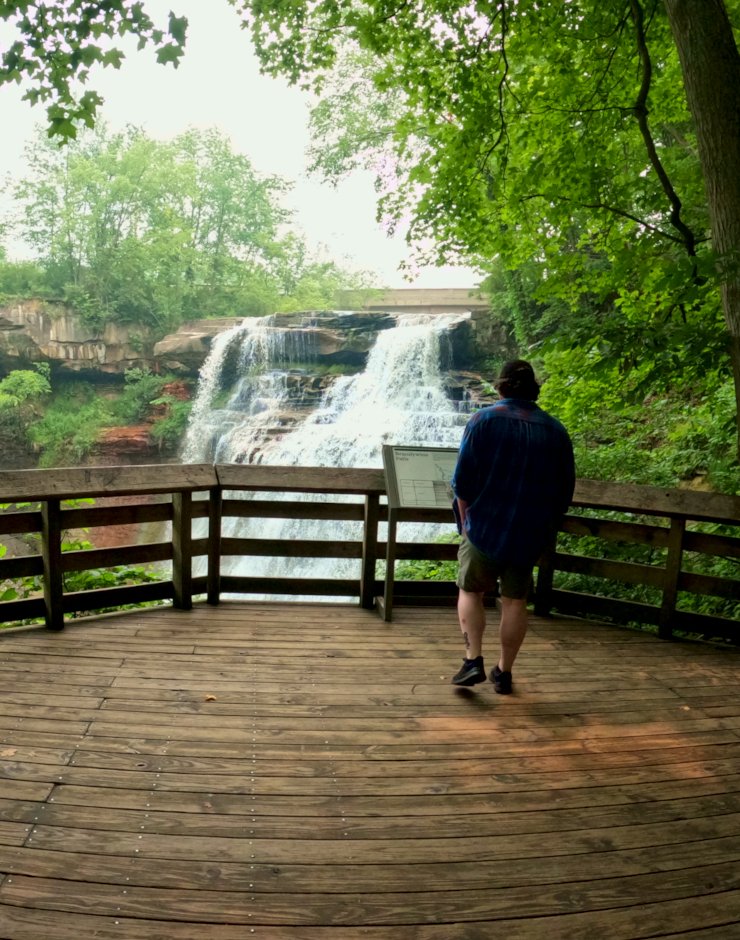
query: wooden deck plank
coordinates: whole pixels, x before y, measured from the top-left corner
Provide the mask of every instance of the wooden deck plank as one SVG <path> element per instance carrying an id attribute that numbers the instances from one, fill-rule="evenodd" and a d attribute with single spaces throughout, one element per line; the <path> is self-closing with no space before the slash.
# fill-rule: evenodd
<path id="1" fill-rule="evenodd" d="M 508 737 L 524 741 L 576 739 L 589 740 L 594 733 L 600 738 L 613 740 L 628 737 L 669 733 L 675 726 L 676 720 L 680 720 L 686 731 L 715 731 L 738 728 L 740 722 L 732 718 L 708 718 L 682 719 L 672 712 L 662 716 L 662 720 L 645 721 L 646 713 L 641 711 L 629 712 L 623 711 L 613 716 L 611 723 L 602 720 L 597 730 L 587 724 L 579 715 L 563 717 L 561 721 L 554 720 L 547 723 L 540 719 L 513 718 L 505 731 Z M 220 740 L 243 743 L 259 738 L 267 743 L 296 747 L 327 744 L 327 733 L 331 732 L 331 743 L 337 746 L 351 746 L 356 743 L 357 733 L 353 730 L 342 730 L 326 727 L 323 719 L 317 719 L 318 727 L 307 729 L 283 726 L 261 727 L 256 733 L 251 731 L 246 721 L 239 727 L 221 730 Z M 416 742 L 429 746 L 454 745 L 462 734 L 474 734 L 491 748 L 495 746 L 499 733 L 498 729 L 489 725 L 449 721 L 446 726 L 421 731 L 414 728 L 380 731 L 371 728 L 364 732 L 366 746 L 410 745 Z M 142 726 L 140 722 L 116 723 L 100 719 L 93 722 L 91 730 L 96 735 L 125 738 L 136 734 Z M 82 722 L 69 722 L 28 719 L 28 729 L 81 735 Z M 211 727 L 189 727 L 187 736 L 192 740 L 214 740 Z M 166 724 L 162 726 L 149 725 L 148 732 L 162 740 L 171 740 Z M 5 726 L 0 718 L 0 728 Z"/>
<path id="2" fill-rule="evenodd" d="M 349 760 L 302 755 L 296 758 L 250 760 L 243 757 L 187 756 L 173 755 L 170 747 L 167 754 L 145 755 L 94 750 L 80 747 L 75 751 L 74 766 L 123 770 L 154 769 L 160 772 L 208 773 L 222 775 L 251 773 L 255 770 L 260 777 L 319 777 L 334 776 L 343 778 L 421 777 L 430 770 L 430 760 Z M 468 777 L 508 774 L 531 774 L 562 771 L 564 761 L 561 755 L 497 757 L 445 758 L 441 755 L 433 761 L 435 774 L 452 775 L 463 772 Z M 677 747 L 668 750 L 620 751 L 600 755 L 601 766 L 605 768 L 644 767 L 674 764 L 686 764 L 692 761 L 733 760 L 740 758 L 740 741 L 711 746 Z M 594 762 L 592 753 L 568 756 L 570 770 L 591 770 Z M 42 752 L 32 751 L 21 759 L 41 762 Z"/>
<path id="3" fill-rule="evenodd" d="M 533 831 L 546 831 L 545 819 L 553 829 L 596 828 L 600 826 L 717 815 L 739 812 L 740 784 L 736 776 L 728 788 L 727 778 L 720 778 L 719 788 L 708 787 L 705 781 L 670 789 L 670 785 L 650 789 L 650 800 L 617 802 L 614 790 L 571 791 L 551 796 L 527 793 L 528 801 L 519 809 L 513 808 L 520 797 L 481 795 L 471 797 L 446 794 L 432 794 L 412 800 L 402 797 L 384 796 L 382 802 L 364 797 L 344 797 L 340 809 L 335 796 L 319 797 L 272 795 L 261 797 L 255 818 L 283 816 L 292 819 L 310 817 L 318 827 L 323 816 L 352 819 L 352 826 L 380 827 L 384 818 L 405 819 L 409 825 L 415 817 L 436 816 L 435 825 L 444 826 L 450 818 L 465 821 L 468 816 L 485 820 L 495 816 L 495 825 L 509 827 L 522 826 Z M 114 805 L 122 809 L 146 810 L 151 813 L 169 812 L 217 815 L 245 815 L 244 795 L 220 792 L 204 793 L 179 791 L 175 802 L 168 791 L 146 791 L 78 786 L 63 784 L 55 788 L 53 800 L 56 804 L 110 807 Z M 605 802 L 587 801 L 602 794 Z"/>
<path id="4" fill-rule="evenodd" d="M 12 846 L 21 845 L 25 842 L 30 831 L 31 827 L 22 823 L 13 823 L 0 820 L 0 845 L 10 845 Z"/>
<path id="5" fill-rule="evenodd" d="M 604 850 L 614 851 L 688 842 L 729 835 L 740 842 L 737 814 L 686 821 L 613 827 L 608 830 L 559 831 L 556 838 L 545 839 L 542 833 L 519 833 L 512 840 L 496 840 L 487 835 L 415 838 L 396 833 L 391 817 L 385 830 L 372 838 L 354 837 L 349 824 L 336 826 L 333 839 L 260 837 L 256 828 L 245 825 L 228 836 L 212 836 L 150 832 L 143 818 L 138 831 L 36 825 L 27 840 L 28 847 L 149 858 L 194 860 L 210 858 L 222 861 L 282 866 L 298 858 L 306 865 L 376 864 L 389 863 L 409 865 L 421 864 L 429 858 L 444 859 L 446 863 L 469 861 L 487 862 L 496 859 L 541 859 L 553 856 L 577 855 Z"/>
<path id="6" fill-rule="evenodd" d="M 232 812 L 218 812 L 206 798 L 199 803 L 199 812 L 156 810 L 148 803 L 137 809 L 114 809 L 105 803 L 105 830 L 141 834 L 143 826 L 150 835 L 190 835 L 205 838 L 231 838 L 234 834 L 248 832 L 256 838 L 321 840 L 372 839 L 389 838 L 389 829 L 395 839 L 420 840 L 428 836 L 429 826 L 426 815 L 368 817 L 338 816 L 336 800 L 331 812 L 310 817 L 293 814 L 245 814 L 244 800 L 231 806 Z M 682 824 L 676 804 L 668 803 L 658 810 L 641 812 L 604 812 L 602 807 L 562 811 L 515 813 L 435 814 L 435 834 L 440 838 L 489 838 L 499 835 L 517 836 L 561 832 L 588 831 L 591 838 L 598 838 L 597 830 L 628 829 L 636 826 L 660 828 L 640 830 L 640 837 L 648 839 L 665 839 L 678 833 L 680 843 L 691 827 Z M 86 830 L 90 823 L 90 806 L 83 804 L 48 804 L 42 808 L 19 800 L 16 805 L 3 807 L 3 815 L 25 822 L 42 820 L 45 826 Z M 681 800 L 678 805 L 693 812 L 692 821 L 707 831 L 735 834 L 738 827 L 738 811 L 727 811 L 728 804 L 738 806 L 739 794 L 727 797 L 713 804 L 706 800 L 702 803 L 706 816 L 699 815 L 699 801 Z"/>
<path id="7" fill-rule="evenodd" d="M 499 934 L 515 938 L 633 938 L 688 934 L 732 938 L 740 913 L 740 705 L 737 701 L 740 651 L 660 641 L 651 636 L 572 620 L 534 620 L 509 699 L 495 695 L 489 685 L 461 693 L 448 684 L 462 654 L 453 610 L 402 608 L 390 626 L 369 612 L 346 606 L 232 603 L 180 613 L 162 607 L 72 623 L 61 635 L 26 629 L 0 634 L 0 939 L 122 937 L 126 940 L 236 939 L 333 940 L 477 940 Z M 613 666 L 629 659 L 628 675 Z"/>
<path id="8" fill-rule="evenodd" d="M 204 887 L 232 891 L 253 890 L 260 893 L 327 894 L 358 893 L 371 888 L 377 892 L 407 890 L 449 890 L 451 885 L 464 885 L 469 889 L 560 884 L 603 878 L 613 878 L 694 868 L 699 854 L 705 865 L 738 863 L 738 841 L 734 836 L 695 842 L 547 857 L 533 865 L 531 859 L 499 859 L 408 864 L 389 862 L 381 864 L 290 864 L 277 867 L 267 864 L 224 861 L 214 870 L 212 859 L 167 859 L 166 867 L 160 858 L 115 856 L 60 850 L 32 849 L 0 845 L 0 862 L 11 874 L 98 884 L 135 885 L 196 891 Z M 70 884 L 69 890 L 79 890 L 81 885 Z"/>
<path id="9" fill-rule="evenodd" d="M 86 736 L 48 732 L 26 731 L 20 723 L 2 733 L 9 746 L 59 750 L 91 750 L 148 755 L 168 753 L 175 755 L 209 756 L 217 760 L 244 757 L 243 743 L 159 739 Z M 540 753 L 544 756 L 591 753 L 608 754 L 649 750 L 657 747 L 668 748 L 737 741 L 737 732 L 730 729 L 654 735 L 612 737 L 595 739 L 570 739 L 562 737 L 549 740 L 518 734 L 501 742 L 496 749 L 502 758 L 533 755 Z M 295 761 L 310 760 L 320 757 L 325 759 L 371 761 L 392 759 L 401 762 L 424 759 L 432 766 L 440 759 L 463 760 L 491 757 L 491 745 L 464 740 L 448 744 L 342 745 L 320 743 L 314 746 L 303 745 L 297 750 L 290 745 L 268 742 L 260 743 L 260 759 L 288 760 L 295 754 Z"/>
<path id="10" fill-rule="evenodd" d="M 380 892 L 368 884 L 361 892 L 343 895 L 340 907 L 336 896 L 317 893 L 293 895 L 282 892 L 265 893 L 203 889 L 199 891 L 132 886 L 113 897 L 108 886 L 88 881 L 84 894 L 65 891 L 66 881 L 16 876 L 2 891 L 5 904 L 104 916 L 143 918 L 161 917 L 169 922 L 206 922 L 225 924 L 297 925 L 364 924 L 395 926 L 433 922 L 441 906 L 449 920 L 458 923 L 517 918 L 525 904 L 529 917 L 540 918 L 572 913 L 576 905 L 589 912 L 624 908 L 642 904 L 678 900 L 693 896 L 698 882 L 702 885 L 705 897 L 740 890 L 740 870 L 734 862 L 676 871 L 634 875 L 620 879 L 600 879 L 574 882 L 565 893 L 560 885 L 548 887 L 541 884 L 535 897 L 529 886 L 484 887 L 478 890 L 411 890 L 400 888 Z"/>
<path id="11" fill-rule="evenodd" d="M 671 807 L 684 805 L 684 801 L 709 800 L 714 807 L 709 815 L 735 811 L 735 800 L 740 789 L 740 775 L 650 785 L 635 790 L 616 787 L 487 794 L 447 794 L 442 792 L 417 796 L 343 796 L 339 803 L 336 795 L 312 796 L 289 794 L 261 794 L 254 813 L 266 816 L 308 817 L 339 816 L 347 819 L 370 818 L 382 813 L 383 817 L 443 817 L 454 814 L 502 814 L 563 811 L 589 808 L 619 812 L 638 806 L 658 807 L 659 818 L 674 818 Z M 245 814 L 245 793 L 227 793 L 216 779 L 209 791 L 191 792 L 151 789 L 129 789 L 103 788 L 98 795 L 93 787 L 70 787 L 71 796 L 67 797 L 67 784 L 58 784 L 49 802 L 80 799 L 80 793 L 88 793 L 90 806 L 137 808 L 143 811 L 162 809 L 184 812 Z M 19 785 L 14 794 L 16 799 L 32 799 L 32 790 L 24 791 L 20 785 L 24 782 L 8 780 Z M 662 815 L 667 806 L 667 817 Z"/>
<path id="12" fill-rule="evenodd" d="M 499 933 L 515 940 L 531 940 L 538 937 L 547 937 L 556 940 L 592 940 L 597 937 L 607 940 L 643 940 L 695 925 L 717 928 L 716 938 L 732 939 L 740 914 L 740 891 L 732 890 L 697 898 L 683 898 L 672 902 L 641 904 L 621 909 L 592 912 L 578 912 L 565 915 L 460 923 L 440 921 L 438 913 L 433 924 L 403 926 L 405 940 L 490 940 L 492 927 Z M 372 925 L 288 926 L 273 927 L 260 924 L 260 916 L 255 916 L 250 925 L 195 922 L 184 923 L 159 919 L 130 918 L 73 913 L 61 923 L 58 910 L 36 910 L 25 907 L 15 908 L 0 901 L 0 921 L 9 940 L 36 940 L 40 937 L 52 937 L 56 940 L 77 940 L 81 937 L 94 937 L 98 940 L 161 940 L 165 937 L 169 940 L 244 940 L 246 930 L 263 940 L 335 940 L 338 935 L 346 940 L 398 940 L 398 928 L 395 924 L 389 927 Z"/>
<path id="13" fill-rule="evenodd" d="M 503 773 L 475 775 L 444 775 L 365 777 L 342 777 L 339 773 L 320 775 L 260 775 L 258 767 L 235 775 L 144 770 L 112 770 L 69 763 L 10 765 L 0 772 L 0 780 L 20 776 L 27 781 L 65 782 L 71 784 L 113 786 L 122 780 L 127 788 L 148 790 L 154 788 L 175 792 L 184 790 L 206 792 L 213 790 L 217 779 L 220 792 L 262 794 L 276 792 L 287 795 L 324 795 L 340 793 L 344 797 L 375 795 L 381 783 L 384 795 L 404 796 L 413 799 L 429 794 L 491 794 L 540 791 L 548 792 L 621 787 L 639 787 L 643 785 L 674 781 L 679 783 L 687 778 L 719 779 L 723 782 L 734 779 L 739 760 L 731 758 L 616 770 L 610 767 L 565 773 Z M 244 742 L 248 748 L 259 747 L 245 735 Z"/>

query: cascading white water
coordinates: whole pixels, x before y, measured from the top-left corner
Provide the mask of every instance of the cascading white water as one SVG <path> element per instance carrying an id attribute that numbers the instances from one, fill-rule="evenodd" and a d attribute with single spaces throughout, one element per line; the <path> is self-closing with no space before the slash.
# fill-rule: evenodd
<path id="1" fill-rule="evenodd" d="M 415 445 L 458 446 L 467 416 L 445 394 L 440 366 L 442 336 L 459 317 L 427 317 L 399 316 L 397 326 L 380 332 L 362 373 L 338 378 L 315 409 L 296 427 L 276 433 L 275 429 L 290 400 L 288 330 L 275 330 L 273 318 L 249 321 L 217 337 L 202 373 L 183 456 L 184 461 L 256 462 L 275 465 L 346 467 L 381 467 L 383 443 Z M 225 558 L 222 573 L 306 577 L 357 577 L 359 562 L 325 559 L 248 558 Z M 224 522 L 224 535 L 275 539 L 341 539 L 359 537 L 351 523 L 272 520 L 229 519 Z M 223 376 L 229 360 L 235 363 L 239 378 L 227 402 L 219 406 Z"/>
<path id="2" fill-rule="evenodd" d="M 274 423 L 276 414 L 289 398 L 287 367 L 296 362 L 304 362 L 311 358 L 311 350 L 304 331 L 276 327 L 274 317 L 247 320 L 215 337 L 210 353 L 201 369 L 200 380 L 188 427 L 182 458 L 184 463 L 212 460 L 227 462 L 252 459 L 251 451 L 260 447 Z M 230 369 L 235 379 L 226 402 L 221 403 L 227 381 L 224 373 Z M 239 431 L 241 444 L 245 449 L 237 454 L 229 436 L 235 430 Z"/>

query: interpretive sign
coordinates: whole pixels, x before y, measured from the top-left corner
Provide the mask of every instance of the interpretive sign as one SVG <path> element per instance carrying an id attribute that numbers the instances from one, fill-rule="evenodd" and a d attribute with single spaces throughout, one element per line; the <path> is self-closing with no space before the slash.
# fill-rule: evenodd
<path id="1" fill-rule="evenodd" d="M 397 524 L 403 518 L 404 510 L 427 509 L 448 511 L 451 522 L 453 493 L 450 482 L 456 465 L 458 448 L 397 445 L 383 445 L 383 457 L 388 504 L 388 531 L 386 547 L 386 568 L 383 597 L 376 598 L 377 607 L 384 620 L 391 621 L 392 614 L 397 548 L 396 538 Z M 403 557 L 423 557 L 406 553 Z M 412 521 L 423 521 L 420 517 Z"/>
<path id="2" fill-rule="evenodd" d="M 450 481 L 455 468 L 458 452 L 457 448 L 395 445 L 383 445 L 383 457 L 389 505 L 393 508 L 450 508 L 453 497 Z"/>

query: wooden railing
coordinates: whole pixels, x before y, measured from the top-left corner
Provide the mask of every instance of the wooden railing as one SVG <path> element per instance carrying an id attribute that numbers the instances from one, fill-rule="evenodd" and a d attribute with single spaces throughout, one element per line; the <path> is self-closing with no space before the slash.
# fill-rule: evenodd
<path id="1" fill-rule="evenodd" d="M 0 586 L 34 574 L 43 582 L 43 595 L 0 602 L 0 624 L 42 618 L 51 630 L 62 629 L 66 615 L 155 601 L 171 601 L 176 608 L 189 609 L 197 595 L 216 605 L 223 594 L 349 597 L 371 609 L 385 586 L 376 575 L 377 563 L 385 558 L 386 544 L 378 540 L 379 526 L 387 517 L 384 475 L 381 470 L 219 465 L 161 465 L 0 472 L 0 503 L 11 505 L 0 517 L 0 544 L 9 536 L 33 533 L 39 540 L 39 553 L 0 559 Z M 566 517 L 558 544 L 539 561 L 533 598 L 537 613 L 556 611 L 618 621 L 657 625 L 661 636 L 670 637 L 674 629 L 739 640 L 740 571 L 740 497 L 578 480 L 572 512 Z M 285 540 L 223 537 L 224 520 L 232 517 L 309 519 L 354 521 L 361 536 L 345 539 Z M 221 573 L 227 556 L 268 556 L 358 559 L 358 576 L 329 578 L 238 576 Z M 170 562 L 171 576 L 153 582 L 84 591 L 67 591 L 64 578 L 69 572 L 157 562 Z M 78 551 L 62 551 L 63 533 L 71 529 L 160 523 L 160 541 Z M 457 594 L 453 582 L 395 580 L 393 603 L 447 603 Z M 592 544 L 588 555 L 564 551 L 561 542 L 584 536 L 607 548 L 615 542 L 649 553 L 649 561 L 615 560 L 594 554 Z M 456 556 L 456 545 L 407 540 L 394 546 L 396 560 L 453 560 Z M 730 617 L 682 609 L 681 598 L 687 596 L 725 599 Z M 452 522 L 450 510 L 403 509 L 399 522 Z M 602 586 L 597 592 L 566 590 L 557 585 L 563 573 L 597 579 Z M 720 576 L 697 571 L 696 559 L 729 558 L 735 573 Z M 634 593 L 646 585 L 658 597 L 654 603 L 621 597 L 627 584 Z M 98 505 L 66 507 L 64 501 L 105 497 Z M 323 502 L 306 502 L 296 498 L 303 493 L 323 493 Z M 201 558 L 204 574 L 194 575 L 195 558 Z M 707 522 L 721 532 L 705 532 Z M 206 535 L 193 535 L 202 525 Z"/>

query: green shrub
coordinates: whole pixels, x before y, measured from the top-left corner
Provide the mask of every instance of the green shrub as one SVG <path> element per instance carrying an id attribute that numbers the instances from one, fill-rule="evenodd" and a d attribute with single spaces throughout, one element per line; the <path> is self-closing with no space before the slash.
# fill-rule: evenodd
<path id="1" fill-rule="evenodd" d="M 181 401 L 167 395 L 155 400 L 152 404 L 157 405 L 164 404 L 168 408 L 165 416 L 155 421 L 151 429 L 151 435 L 163 448 L 171 448 L 177 445 L 184 435 L 187 428 L 189 418 L 192 407 L 192 401 Z"/>
<path id="2" fill-rule="evenodd" d="M 154 402 L 160 395 L 163 387 L 169 379 L 155 374 L 146 369 L 134 368 L 125 371 L 125 384 L 123 392 L 113 406 L 113 416 L 117 423 L 124 424 L 135 424 L 148 417 Z"/>
<path id="3" fill-rule="evenodd" d="M 63 583 L 65 592 L 75 592 L 154 582 L 162 579 L 153 568 L 120 565 L 107 568 L 97 568 L 86 570 L 64 572 Z M 43 595 L 43 578 L 35 575 L 0 582 L 0 602 L 37 597 Z M 85 551 L 94 548 L 85 537 L 71 537 L 69 533 L 62 533 L 62 552 Z M 163 601 L 149 601 L 104 608 L 97 612 L 102 613 L 110 611 L 161 605 Z M 70 508 L 94 504 L 94 499 L 84 498 L 64 501 L 64 508 Z M 30 503 L 0 505 L 0 511 L 10 509 L 17 511 L 33 507 Z M 39 554 L 39 535 L 34 532 L 28 554 Z M 42 623 L 40 618 L 21 620 L 25 624 Z M 0 559 L 7 554 L 7 548 L 0 543 Z M 84 612 L 72 616 L 85 616 Z M 0 623 L 0 629 L 8 625 Z"/>
<path id="4" fill-rule="evenodd" d="M 443 561 L 410 560 L 397 562 L 395 576 L 397 580 L 432 581 L 456 581 L 458 572 L 458 561 Z M 459 544 L 460 536 L 455 533 L 446 533 L 435 538 L 434 542 L 438 544 Z"/>
<path id="5" fill-rule="evenodd" d="M 40 467 L 48 467 L 79 464 L 88 453 L 98 438 L 101 430 L 110 419 L 110 404 L 96 395 L 92 387 L 86 383 L 76 383 L 66 389 L 53 400 L 41 419 L 31 426 L 29 433 L 32 441 L 40 451 Z"/>

